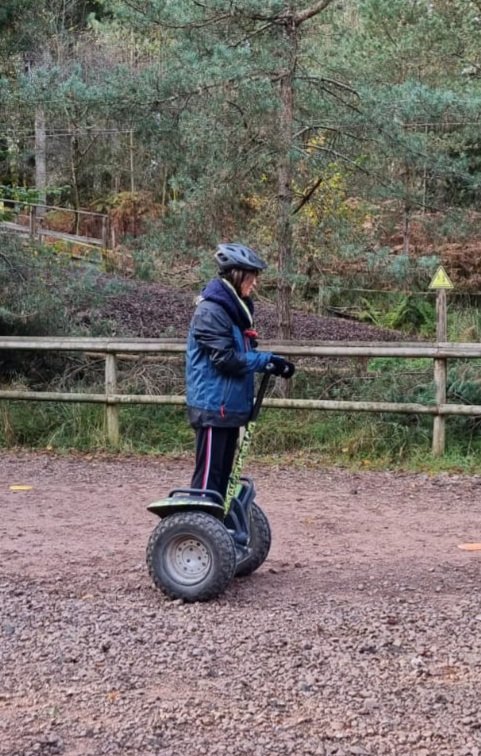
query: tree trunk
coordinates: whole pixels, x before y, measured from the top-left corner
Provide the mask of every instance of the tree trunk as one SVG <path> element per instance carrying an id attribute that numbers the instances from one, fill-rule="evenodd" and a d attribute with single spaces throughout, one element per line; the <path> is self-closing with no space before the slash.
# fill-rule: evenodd
<path id="1" fill-rule="evenodd" d="M 46 124 L 45 111 L 43 105 L 37 104 L 35 108 L 34 129 L 34 136 L 35 140 L 34 147 L 35 169 L 35 187 L 38 194 L 38 201 L 40 205 L 46 205 L 46 199 L 47 176 L 46 157 Z M 35 66 L 46 64 L 48 60 L 48 53 L 45 50 L 41 51 L 31 51 L 24 54 L 24 70 L 28 77 L 32 79 Z M 36 217 L 42 217 L 45 212 L 45 207 L 41 207 L 37 209 Z"/>
<path id="2" fill-rule="evenodd" d="M 277 304 L 278 326 L 278 336 L 285 341 L 291 338 L 291 277 L 293 265 L 292 220 L 292 188 L 293 168 L 291 152 L 293 139 L 294 87 L 293 80 L 296 58 L 297 36 L 297 27 L 293 22 L 283 28 L 287 49 L 287 67 L 283 72 L 280 79 L 279 149 L 278 162 L 278 212 L 276 232 L 278 253 L 278 300 Z"/>
<path id="3" fill-rule="evenodd" d="M 72 195 L 75 212 L 75 228 L 74 233 L 79 235 L 80 221 L 79 211 L 80 207 L 80 201 L 78 181 L 78 149 L 79 151 L 78 139 L 74 136 L 72 136 L 70 142 L 70 162 L 72 186 Z"/>
<path id="4" fill-rule="evenodd" d="M 278 157 L 278 200 L 277 207 L 278 213 L 276 235 L 278 254 L 278 299 L 277 308 L 279 337 L 285 341 L 292 337 L 291 313 L 291 304 L 293 261 L 292 185 L 294 169 L 292 156 L 294 125 L 294 78 L 297 60 L 298 30 L 301 25 L 326 9 L 334 0 L 319 0 L 303 10 L 295 12 L 295 3 L 291 0 L 286 0 L 283 11 L 278 18 L 283 18 L 283 39 L 286 64 L 279 77 L 280 83 L 280 99 Z"/>
<path id="5" fill-rule="evenodd" d="M 404 205 L 403 220 L 403 253 L 405 256 L 409 256 L 410 250 L 410 238 L 411 216 L 411 207 L 409 201 L 405 201 Z"/>
<path id="6" fill-rule="evenodd" d="M 135 191 L 135 171 L 134 148 L 134 135 L 133 130 L 130 130 L 129 135 L 129 161 L 130 183 L 130 192 L 133 194 Z"/>
<path id="7" fill-rule="evenodd" d="M 43 106 L 37 106 L 35 112 L 35 122 L 34 126 L 35 136 L 35 186 L 38 197 L 38 203 L 41 205 L 46 205 L 47 173 L 46 160 L 46 125 L 45 112 Z M 37 217 L 43 217 L 46 207 L 39 207 L 37 210 Z"/>

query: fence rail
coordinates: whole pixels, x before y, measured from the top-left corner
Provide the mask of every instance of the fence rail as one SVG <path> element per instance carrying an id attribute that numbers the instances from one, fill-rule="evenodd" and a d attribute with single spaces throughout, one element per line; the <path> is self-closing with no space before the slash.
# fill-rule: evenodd
<path id="1" fill-rule="evenodd" d="M 446 400 L 447 359 L 481 358 L 481 344 L 475 343 L 426 342 L 402 343 L 383 342 L 379 343 L 341 342 L 297 343 L 263 342 L 263 348 L 290 357 L 356 357 L 367 358 L 378 357 L 429 358 L 433 360 L 433 376 L 436 392 L 436 404 L 430 404 L 299 399 L 279 398 L 267 398 L 263 404 L 268 407 L 333 411 L 427 414 L 434 416 L 432 447 L 433 454 L 440 457 L 445 451 L 445 417 L 450 415 L 465 416 L 481 416 L 481 405 L 467 405 L 449 404 Z M 72 337 L 0 337 L 0 350 L 31 351 L 69 351 L 102 354 L 105 358 L 105 393 L 69 393 L 14 390 L 0 390 L 0 400 L 17 400 L 101 403 L 105 405 L 107 439 L 114 445 L 119 443 L 119 407 L 125 404 L 154 404 L 185 405 L 185 397 L 180 395 L 150 395 L 117 393 L 117 359 L 123 355 L 140 355 L 156 353 L 181 354 L 185 352 L 185 341 L 177 339 L 136 339 Z"/>

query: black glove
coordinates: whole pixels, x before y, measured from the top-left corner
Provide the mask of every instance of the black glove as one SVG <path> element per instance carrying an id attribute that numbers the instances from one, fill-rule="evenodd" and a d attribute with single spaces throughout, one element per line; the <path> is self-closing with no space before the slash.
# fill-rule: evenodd
<path id="1" fill-rule="evenodd" d="M 286 360 L 282 357 L 278 355 L 272 355 L 269 362 L 265 368 L 265 372 L 275 376 L 279 376 L 289 380 L 293 375 L 295 371 L 295 366 L 293 363 Z"/>

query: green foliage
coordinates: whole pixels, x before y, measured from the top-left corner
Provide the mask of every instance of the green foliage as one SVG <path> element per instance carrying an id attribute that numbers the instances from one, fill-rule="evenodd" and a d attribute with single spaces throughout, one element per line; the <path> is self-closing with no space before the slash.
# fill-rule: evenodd
<path id="1" fill-rule="evenodd" d="M 18 401 L 5 404 L 3 419 L 3 435 L 0 429 L 0 443 L 9 446 L 27 446 L 33 448 L 59 449 L 74 448 L 81 450 L 105 448 L 105 436 L 103 430 L 103 413 L 96 405 L 83 404 L 33 403 Z"/>
<path id="2" fill-rule="evenodd" d="M 477 302 L 450 306 L 447 320 L 448 332 L 448 341 L 461 342 L 481 342 L 481 314 Z"/>
<path id="3" fill-rule="evenodd" d="M 10 237 L 4 235 L 0 258 L 0 287 L 2 306 L 0 317 L 0 332 L 4 335 L 52 335 L 64 333 L 68 327 L 68 314 L 65 310 L 60 292 L 63 285 L 66 265 L 57 259 L 54 254 L 40 247 L 32 247 L 14 236 Z"/>
<path id="4" fill-rule="evenodd" d="M 129 407 L 126 412 L 121 412 L 121 432 L 124 439 L 126 448 L 138 451 L 147 451 L 162 454 L 181 454 L 186 452 L 193 453 L 194 447 L 194 433 L 188 424 L 185 409 L 176 407 L 157 407 Z"/>
<path id="5" fill-rule="evenodd" d="M 0 19 L 9 56 L 0 62 L 0 105 L 2 109 L 0 180 L 4 185 L 29 186 L 34 183 L 34 123 L 40 107 L 46 117 L 48 171 L 62 187 L 71 186 L 61 197 L 75 205 L 95 203 L 112 192 L 149 191 L 168 210 L 161 229 L 162 255 L 181 254 L 187 258 L 223 238 L 249 238 L 275 260 L 278 253 L 278 168 L 283 155 L 292 169 L 291 227 L 295 257 L 286 273 L 299 298 L 317 293 L 322 284 L 336 285 L 335 272 L 354 253 L 364 261 L 351 284 L 366 285 L 366 279 L 382 278 L 392 286 L 405 287 L 418 277 L 406 250 L 394 255 L 379 231 L 367 232 L 367 199 L 375 199 L 377 215 L 392 210 L 397 230 L 420 206 L 438 211 L 435 222 L 441 231 L 440 215 L 478 205 L 481 168 L 477 120 L 481 98 L 476 66 L 480 11 L 471 0 L 438 3 L 368 0 L 347 4 L 336 3 L 299 26 L 293 93 L 293 134 L 287 146 L 279 129 L 281 113 L 280 74 L 289 67 L 285 3 L 254 0 L 236 6 L 221 0 L 208 7 L 201 3 L 97 1 L 4 2 Z M 148 280 L 157 274 L 155 253 L 140 243 L 134 254 L 136 272 Z M 418 268 L 419 277 L 432 266 L 427 254 Z M 296 13 L 310 4 L 306 1 L 293 8 Z M 26 77 L 24 52 L 31 63 Z"/>
<path id="6" fill-rule="evenodd" d="M 33 204 L 39 201 L 39 193 L 36 189 L 22 186 L 16 186 L 0 185 L 0 199 L 5 200 L 10 200 L 20 204 L 25 203 L 31 203 Z"/>
<path id="7" fill-rule="evenodd" d="M 432 373 L 432 360 L 429 358 L 412 358 L 390 357 L 377 357 L 369 360 L 368 367 L 368 371 L 385 375 L 387 374 L 418 371 L 424 374 Z"/>
<path id="8" fill-rule="evenodd" d="M 84 403 L 31 403 L 24 401 L 12 401 L 5 404 L 3 416 L 0 414 L 0 446 L 23 446 L 56 450 L 77 449 L 83 451 L 107 448 L 107 444 L 103 409 L 95 405 Z M 194 435 L 187 423 L 184 410 L 170 407 L 132 407 L 123 408 L 121 414 L 121 426 L 122 442 L 118 450 L 165 454 L 179 454 L 187 451 L 192 453 L 194 446 Z"/>
<path id="9" fill-rule="evenodd" d="M 422 256 L 416 259 L 404 254 L 393 254 L 391 247 L 381 247 L 377 250 L 367 252 L 366 256 L 367 270 L 367 277 L 379 287 L 392 288 L 425 288 L 426 284 L 439 263 L 438 256 Z"/>
<path id="10" fill-rule="evenodd" d="M 3 234 L 0 255 L 0 334 L 24 336 L 59 335 L 73 335 L 82 333 L 82 327 L 76 316 L 79 311 L 92 310 L 101 298 L 122 288 L 122 284 L 114 279 L 107 284 L 97 272 L 88 267 L 74 267 L 69 259 L 62 255 L 56 255 L 52 249 L 25 241 L 14 235 Z M 104 334 L 108 325 L 99 321 L 90 329 L 91 336 Z"/>
<path id="11" fill-rule="evenodd" d="M 471 362 L 466 364 L 462 363 L 448 371 L 447 390 L 448 401 L 456 404 L 481 405 L 481 389 L 480 366 Z M 475 416 L 469 417 L 457 416 L 450 419 L 450 432 L 459 435 L 463 434 L 470 452 L 474 446 L 479 448 L 479 439 L 481 435 L 481 419 Z"/>
<path id="12" fill-rule="evenodd" d="M 362 298 L 361 303 L 362 308 L 358 315 L 359 319 L 369 322 L 381 328 L 401 330 L 422 335 L 431 335 L 435 331 L 436 317 L 434 304 L 425 298 L 413 295 L 398 295 L 388 310 L 381 307 L 373 305 L 368 298 Z M 384 300 L 385 304 L 393 301 L 392 295 L 388 300 Z"/>

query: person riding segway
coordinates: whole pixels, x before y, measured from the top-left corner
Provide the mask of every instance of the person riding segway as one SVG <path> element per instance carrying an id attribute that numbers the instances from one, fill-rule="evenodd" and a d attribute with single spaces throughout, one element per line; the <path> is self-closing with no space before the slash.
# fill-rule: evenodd
<path id="1" fill-rule="evenodd" d="M 254 421 L 254 373 L 291 378 L 296 367 L 281 356 L 257 350 L 257 335 L 254 329 L 254 306 L 250 296 L 257 286 L 258 276 L 268 266 L 254 250 L 242 244 L 219 244 L 215 256 L 219 275 L 207 284 L 200 295 L 189 329 L 186 358 L 187 407 L 189 420 L 196 433 L 196 461 L 190 489 L 177 489 L 165 500 L 149 505 L 149 510 L 163 518 L 149 540 L 147 559 L 154 582 L 169 595 L 190 600 L 204 600 L 222 592 L 234 574 L 249 574 L 263 562 L 270 546 L 270 531 L 267 519 L 254 500 L 255 492 L 251 479 L 240 479 L 240 466 L 236 464 L 237 480 L 231 480 L 240 427 Z M 254 525 L 264 534 L 253 558 L 252 529 Z M 245 455 L 245 446 L 238 458 L 241 465 Z M 255 416 L 261 409 L 258 401 Z M 261 394 L 266 390 L 264 381 Z"/>

